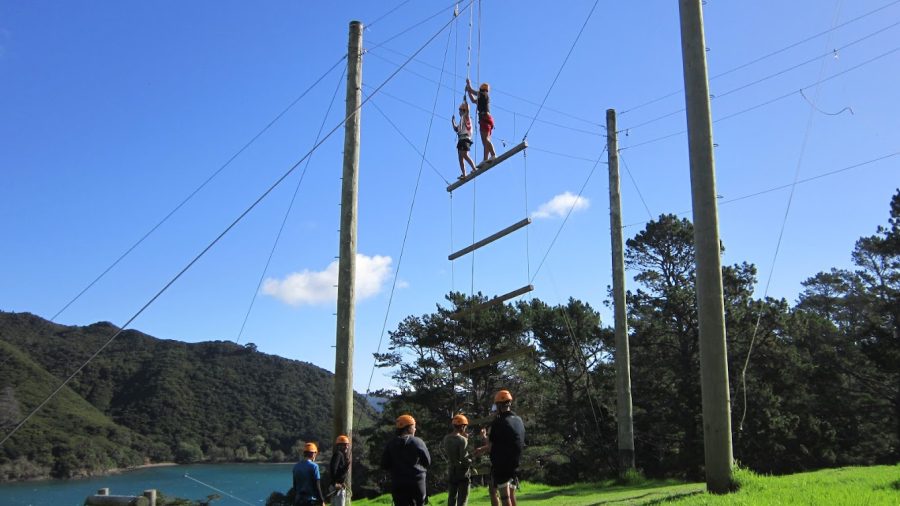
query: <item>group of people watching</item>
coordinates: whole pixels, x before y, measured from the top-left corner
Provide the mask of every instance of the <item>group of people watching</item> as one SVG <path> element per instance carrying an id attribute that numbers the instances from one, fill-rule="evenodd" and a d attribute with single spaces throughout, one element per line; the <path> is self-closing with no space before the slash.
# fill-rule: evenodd
<path id="1" fill-rule="evenodd" d="M 472 444 L 467 430 L 469 423 L 466 416 L 458 414 L 451 419 L 452 431 L 442 440 L 442 449 L 448 461 L 447 481 L 448 485 L 448 506 L 467 506 L 473 460 L 480 455 L 489 454 L 491 465 L 489 488 L 492 506 L 516 506 L 515 491 L 518 485 L 518 470 L 524 445 L 525 430 L 523 420 L 511 410 L 513 398 L 509 390 L 500 390 L 495 395 L 496 416 L 489 426 L 480 430 L 481 447 Z M 410 414 L 403 414 L 395 419 L 396 435 L 385 445 L 380 465 L 391 474 L 391 492 L 394 506 L 422 506 L 427 501 L 426 482 L 427 470 L 431 464 L 431 456 L 425 442 L 416 435 L 416 421 Z M 304 459 L 293 467 L 295 498 L 295 506 L 325 506 L 325 497 L 321 491 L 319 470 L 315 462 L 317 446 L 308 442 L 304 449 Z M 329 468 L 334 488 L 330 493 L 333 506 L 344 506 L 348 493 L 346 486 L 351 460 L 348 437 L 342 435 L 337 438 Z"/>

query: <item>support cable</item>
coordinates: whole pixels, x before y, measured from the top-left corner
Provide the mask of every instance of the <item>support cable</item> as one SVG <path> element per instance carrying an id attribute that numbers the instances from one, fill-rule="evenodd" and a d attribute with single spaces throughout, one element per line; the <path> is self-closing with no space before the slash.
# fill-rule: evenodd
<path id="1" fill-rule="evenodd" d="M 535 114 L 535 118 L 527 129 L 523 137 L 523 139 L 527 138 L 529 132 L 547 100 L 551 92 L 576 46 L 600 0 L 595 0 L 595 1 L 589 13 L 577 35 L 556 75 L 553 80 L 539 107 L 537 112 Z"/>
<path id="2" fill-rule="evenodd" d="M 247 501 L 215 487 L 196 479 L 185 473 L 184 477 L 208 488 L 217 492 L 225 495 L 242 503 L 246 504 L 250 506 L 256 506 L 255 504 Z"/>
<path id="3" fill-rule="evenodd" d="M 578 193 L 558 230 L 555 235 L 531 279 L 532 285 L 534 280 L 537 276 L 555 244 L 559 236 L 579 201 L 596 168 L 601 162 L 603 155 L 608 147 L 604 146 L 603 150 L 591 169 L 587 177 L 581 187 Z"/>
<path id="4" fill-rule="evenodd" d="M 639 188 L 627 163 L 620 153 L 618 153 L 618 157 L 622 162 L 631 181 L 634 186 L 639 198 L 645 209 L 648 214 L 649 219 L 653 220 L 654 216 L 651 212 Z"/>
<path id="5" fill-rule="evenodd" d="M 792 44 L 757 58 L 751 61 L 710 77 L 711 80 L 727 75 L 779 54 L 793 48 L 822 36 L 881 11 L 896 4 L 900 3 L 900 0 L 895 0 L 885 5 L 877 8 L 829 29 L 818 33 Z M 623 115 L 665 99 L 681 94 L 685 90 L 681 89 L 648 101 L 626 110 L 618 114 Z"/>
<path id="6" fill-rule="evenodd" d="M 900 151 L 883 155 L 877 158 L 862 162 L 849 166 L 824 173 L 804 179 L 797 180 L 796 184 L 802 184 L 865 166 L 897 156 L 900 156 Z M 756 197 L 791 187 L 795 183 L 790 183 L 770 188 L 730 199 L 724 199 L 719 202 L 719 205 L 728 204 Z M 641 221 L 628 224 L 623 226 L 623 229 L 647 224 L 650 221 Z M 691 210 L 683 210 L 672 214 L 678 216 L 685 215 L 692 212 Z"/>
<path id="7" fill-rule="evenodd" d="M 370 23 L 367 24 L 365 28 L 367 30 L 383 19 L 389 16 L 412 0 L 405 0 L 389 11 L 383 14 Z"/>
<path id="8" fill-rule="evenodd" d="M 767 298 L 781 246 L 795 191 L 798 184 L 800 173 L 817 108 L 820 87 L 816 86 L 815 95 L 809 109 L 807 121 L 801 144 L 800 151 L 795 169 L 794 178 L 791 185 L 774 252 L 762 299 L 763 304 Z M 761 303 L 741 373 L 741 381 L 743 405 L 738 431 L 742 431 L 747 412 L 747 392 L 746 375 L 761 320 L 763 313 L 763 306 Z M 837 23 L 843 0 L 838 0 L 832 25 Z M 823 61 L 819 73 L 820 78 L 824 74 L 827 61 Z"/>
<path id="9" fill-rule="evenodd" d="M 425 18 L 412 24 L 407 28 L 399 32 L 385 40 L 378 43 L 373 42 L 373 45 L 366 50 L 369 51 L 378 48 L 421 26 L 442 14 L 445 14 L 448 9 L 455 6 L 459 1 L 455 1 L 448 6 L 443 7 L 439 10 Z M 469 0 L 470 4 L 473 0 Z M 367 31 L 370 27 L 366 27 Z"/>
<path id="10" fill-rule="evenodd" d="M 398 69 L 392 73 L 376 88 L 374 92 L 324 136 L 319 142 L 281 176 L 225 229 L 154 295 L 132 316 L 127 320 L 125 324 L 68 377 L 49 395 L 8 433 L 0 442 L 0 447 L 54 397 L 83 369 L 120 335 L 123 331 L 182 276 L 264 199 L 289 176 L 315 151 L 323 144 L 354 115 L 376 94 L 394 78 L 401 70 Z M 416 55 L 423 50 L 453 22 L 444 25 L 427 40 L 415 53 Z"/>
<path id="11" fill-rule="evenodd" d="M 823 59 L 832 57 L 844 50 L 878 35 L 890 29 L 900 26 L 900 20 L 844 45 L 808 59 L 804 61 L 776 72 L 716 95 L 711 98 L 716 100 L 782 75 L 806 65 Z M 685 107 L 680 109 L 634 125 L 622 128 L 620 132 L 633 130 L 662 120 L 686 111 Z"/>
<path id="12" fill-rule="evenodd" d="M 782 100 L 801 93 L 806 89 L 813 88 L 823 83 L 841 76 L 900 51 L 900 47 L 896 47 L 892 49 L 854 66 L 832 75 L 819 80 L 801 88 L 797 91 L 793 91 L 726 116 L 713 120 L 713 124 L 733 118 Z M 646 145 L 674 137 L 686 134 L 688 130 L 682 130 L 667 135 L 621 148 L 620 151 Z"/>
<path id="13" fill-rule="evenodd" d="M 297 196 L 310 164 L 312 157 L 310 156 L 306 161 L 283 218 L 260 276 L 242 323 L 235 342 L 239 344 L 244 331 L 268 269 L 289 217 Z M 324 115 L 315 139 L 313 145 L 318 141 L 325 127 L 326 122 L 338 93 L 346 73 L 346 68 L 339 77 L 338 82 L 330 102 Z"/>
<path id="14" fill-rule="evenodd" d="M 145 233 L 140 239 L 133 244 L 102 272 L 98 275 L 51 317 L 49 321 L 55 321 L 58 317 L 124 259 L 207 185 L 214 179 L 228 166 L 251 145 L 279 120 L 329 74 L 333 70 L 346 59 L 347 55 L 344 55 L 311 85 L 278 114 L 264 127 L 237 151 L 202 183 L 197 187 L 165 216 Z"/>
<path id="15" fill-rule="evenodd" d="M 415 145 L 390 118 L 377 104 L 373 99 L 370 103 L 384 118 L 413 150 L 417 153 L 439 178 L 447 185 L 451 184 L 440 172 L 426 157 L 425 153 L 419 150 Z"/>
<path id="16" fill-rule="evenodd" d="M 591 390 L 593 389 L 587 363 L 587 358 L 573 328 L 567 312 L 567 306 L 562 306 L 561 310 L 569 337 L 572 343 L 575 352 L 580 356 L 582 368 L 585 376 L 586 391 L 592 416 L 598 433 L 602 432 L 600 426 L 598 417 L 595 408 L 595 404 Z M 552 276 L 552 270 L 550 276 L 555 290 L 557 290 L 554 276 Z M 557 292 L 557 299 L 559 297 Z"/>
<path id="17" fill-rule="evenodd" d="M 497 110 L 506 112 L 510 114 L 517 114 L 526 119 L 534 119 L 535 122 L 545 124 L 559 128 L 597 137 L 606 138 L 605 125 L 601 125 L 603 132 L 587 130 L 582 128 L 575 127 L 552 121 L 531 116 L 515 110 L 501 106 L 491 104 L 492 110 Z M 383 92 L 382 95 L 386 96 L 420 111 L 428 113 L 428 110 L 409 101 L 396 96 Z M 432 83 L 437 83 L 437 81 L 407 68 L 405 72 Z M 391 64 L 398 65 L 398 64 L 374 52 L 368 52 L 369 55 Z M 455 92 L 455 88 L 451 88 Z M 493 89 L 491 93 L 495 92 Z M 545 107 L 549 111 L 550 109 Z"/>
<path id="18" fill-rule="evenodd" d="M 544 109 L 583 123 L 585 123 L 591 126 L 600 127 L 605 133 L 605 125 L 592 120 L 586 119 L 567 112 L 552 108 L 545 105 Z M 500 90 L 492 86 L 491 91 L 491 95 L 503 95 L 533 106 L 538 106 L 541 104 L 531 100 L 511 93 Z M 380 47 L 378 51 L 384 51 L 392 53 L 403 58 L 408 56 L 401 52 L 385 47 Z M 413 60 L 417 63 L 435 70 L 439 70 L 439 68 L 421 60 Z M 410 73 L 424 79 L 434 82 L 435 81 L 417 72 L 406 70 Z M 374 54 L 372 55 L 392 64 L 392 61 L 381 55 Z M 503 110 L 507 110 L 494 106 L 491 107 Z"/>

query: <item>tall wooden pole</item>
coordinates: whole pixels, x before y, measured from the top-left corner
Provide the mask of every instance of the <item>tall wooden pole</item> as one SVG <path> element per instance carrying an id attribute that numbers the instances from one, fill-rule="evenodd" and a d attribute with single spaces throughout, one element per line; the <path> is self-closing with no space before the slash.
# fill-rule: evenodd
<path id="1" fill-rule="evenodd" d="M 343 161 L 337 311 L 333 428 L 335 436 L 345 434 L 352 438 L 353 424 L 353 366 L 355 311 L 355 270 L 357 243 L 357 205 L 360 127 L 362 23 L 358 21 L 351 21 L 349 31 L 345 135 Z M 348 474 L 347 489 L 352 490 Z"/>
<path id="2" fill-rule="evenodd" d="M 679 0 L 690 163 L 696 263 L 696 286 L 699 320 L 700 358 L 706 478 L 708 490 L 714 493 L 727 493 L 732 487 L 731 469 L 733 458 L 731 432 L 729 382 L 727 366 L 727 350 L 718 224 L 709 91 L 701 0 Z"/>
<path id="3" fill-rule="evenodd" d="M 610 211 L 610 224 L 612 260 L 614 313 L 617 408 L 619 468 L 620 474 L 635 468 L 635 460 L 630 372 L 630 356 L 627 321 L 623 238 L 617 144 L 615 109 L 607 109 L 606 113 Z"/>

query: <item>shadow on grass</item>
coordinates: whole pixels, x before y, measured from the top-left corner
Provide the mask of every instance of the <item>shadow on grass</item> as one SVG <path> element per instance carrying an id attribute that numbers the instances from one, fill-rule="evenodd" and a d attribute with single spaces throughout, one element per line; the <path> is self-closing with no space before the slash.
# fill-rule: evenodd
<path id="1" fill-rule="evenodd" d="M 608 493 L 617 493 L 647 491 L 638 495 L 632 495 L 591 503 L 587 506 L 623 503 L 627 503 L 649 499 L 647 502 L 641 503 L 648 505 L 659 505 L 686 497 L 704 493 L 702 489 L 678 492 L 654 491 L 650 490 L 673 485 L 684 485 L 684 483 L 674 482 L 670 484 L 654 483 L 647 483 L 635 486 L 619 485 L 609 481 L 605 486 L 600 484 L 582 484 L 563 489 L 530 494 L 520 494 L 517 498 L 517 502 L 537 501 L 565 497 L 575 497 L 593 495 L 599 492 Z"/>

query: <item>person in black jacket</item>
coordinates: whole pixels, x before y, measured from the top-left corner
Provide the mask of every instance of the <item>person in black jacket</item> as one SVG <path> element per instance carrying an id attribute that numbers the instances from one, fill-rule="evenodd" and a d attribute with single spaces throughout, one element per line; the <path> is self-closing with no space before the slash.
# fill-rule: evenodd
<path id="1" fill-rule="evenodd" d="M 403 414 L 396 419 L 397 436 L 389 441 L 384 450 L 381 463 L 383 468 L 391 472 L 392 482 L 392 494 L 394 506 L 422 506 L 426 500 L 426 471 L 431 462 L 431 457 L 423 440 L 415 436 L 416 428 L 416 421 L 411 415 Z"/>
<path id="2" fill-rule="evenodd" d="M 521 418 L 511 411 L 512 394 L 507 390 L 501 390 L 496 393 L 494 400 L 497 410 L 496 417 L 490 426 L 488 443 L 476 451 L 476 455 L 489 452 L 491 463 L 491 480 L 490 489 L 492 505 L 516 506 L 515 492 L 518 480 L 518 469 L 524 445 L 525 433 L 524 424 Z"/>
<path id="3" fill-rule="evenodd" d="M 331 478 L 334 491 L 332 498 L 332 506 L 345 506 L 351 491 L 347 489 L 347 483 L 352 463 L 352 455 L 350 451 L 350 439 L 345 435 L 339 435 L 336 440 L 329 466 L 329 474 Z"/>

